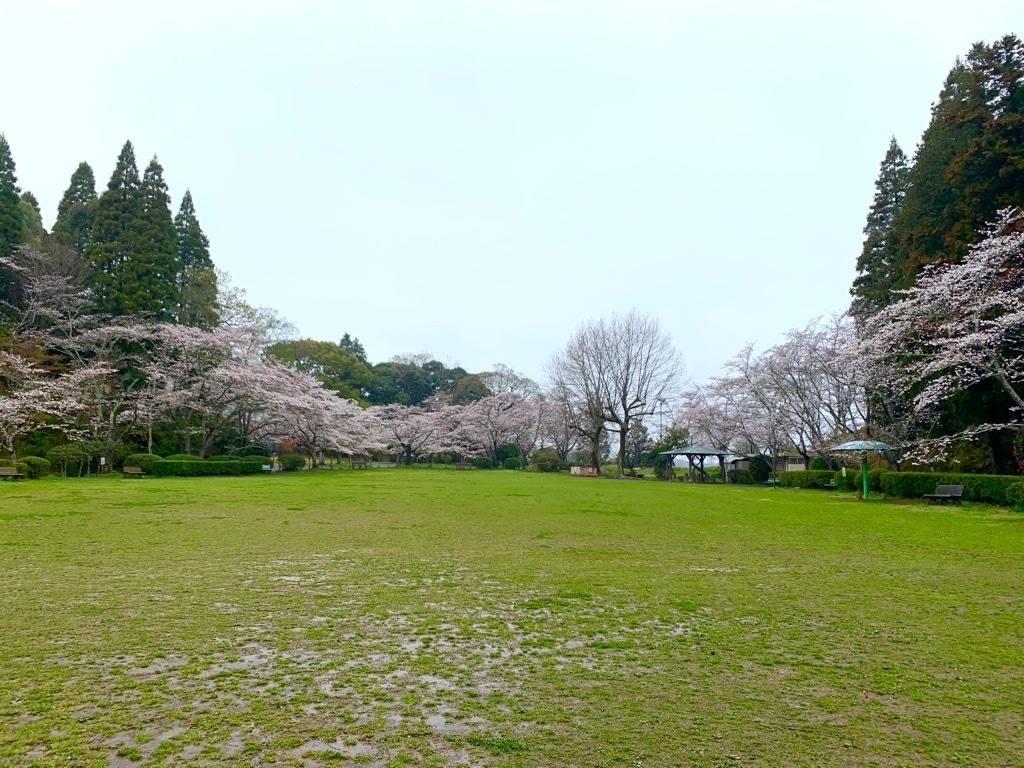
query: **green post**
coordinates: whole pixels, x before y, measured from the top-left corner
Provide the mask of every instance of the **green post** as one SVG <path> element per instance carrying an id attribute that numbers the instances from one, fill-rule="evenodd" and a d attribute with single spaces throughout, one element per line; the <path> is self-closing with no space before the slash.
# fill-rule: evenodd
<path id="1" fill-rule="evenodd" d="M 863 492 L 863 499 L 867 499 L 869 495 L 868 464 L 867 453 L 866 451 L 862 453 L 862 461 L 861 465 Z"/>

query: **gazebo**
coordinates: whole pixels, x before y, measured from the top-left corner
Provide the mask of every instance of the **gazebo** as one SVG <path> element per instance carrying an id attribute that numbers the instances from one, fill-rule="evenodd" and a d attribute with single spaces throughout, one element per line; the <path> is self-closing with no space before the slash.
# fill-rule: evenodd
<path id="1" fill-rule="evenodd" d="M 678 456 L 687 456 L 689 464 L 689 470 L 688 474 L 691 482 L 694 481 L 695 474 L 700 476 L 700 482 L 712 482 L 704 468 L 705 459 L 709 456 L 716 456 L 723 472 L 723 482 L 727 480 L 725 476 L 725 457 L 731 455 L 731 451 L 705 446 L 695 445 L 682 448 L 677 448 L 664 451 L 659 454 L 673 457 Z"/>
<path id="2" fill-rule="evenodd" d="M 862 499 L 866 500 L 869 495 L 869 488 L 867 454 L 870 452 L 878 453 L 893 450 L 894 447 L 881 442 L 868 440 L 856 440 L 843 443 L 832 448 L 833 451 L 859 452 L 861 456 Z"/>

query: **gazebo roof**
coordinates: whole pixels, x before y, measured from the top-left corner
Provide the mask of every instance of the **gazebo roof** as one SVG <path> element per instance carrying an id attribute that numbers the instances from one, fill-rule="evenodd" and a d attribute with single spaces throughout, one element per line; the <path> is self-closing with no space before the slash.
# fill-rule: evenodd
<path id="1" fill-rule="evenodd" d="M 730 451 L 726 449 L 719 449 L 706 446 L 695 445 L 682 448 L 676 448 L 660 452 L 660 455 L 676 455 L 699 456 L 719 456 L 732 455 Z"/>

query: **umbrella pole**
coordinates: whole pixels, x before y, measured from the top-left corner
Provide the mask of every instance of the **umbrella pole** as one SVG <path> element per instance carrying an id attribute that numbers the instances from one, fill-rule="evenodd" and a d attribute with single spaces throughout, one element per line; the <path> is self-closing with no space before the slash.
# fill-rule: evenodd
<path id="1" fill-rule="evenodd" d="M 863 499 L 868 499 L 869 492 L 868 467 L 867 452 L 862 452 L 862 461 L 861 465 L 862 475 Z"/>

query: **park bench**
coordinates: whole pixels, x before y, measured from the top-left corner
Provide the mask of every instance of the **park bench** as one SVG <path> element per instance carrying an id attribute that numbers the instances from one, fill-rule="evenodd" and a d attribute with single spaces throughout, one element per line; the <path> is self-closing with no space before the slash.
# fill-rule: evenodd
<path id="1" fill-rule="evenodd" d="M 363 460 L 352 459 L 350 463 L 352 469 L 368 469 L 368 461 Z"/>
<path id="2" fill-rule="evenodd" d="M 930 494 L 926 494 L 922 497 L 929 500 L 929 504 L 938 501 L 943 505 L 948 501 L 952 501 L 960 505 L 964 489 L 964 485 L 938 485 L 934 493 Z"/>
<path id="3" fill-rule="evenodd" d="M 771 477 L 765 481 L 765 485 L 772 486 L 778 486 L 780 482 L 778 478 Z"/>
<path id="4" fill-rule="evenodd" d="M 474 466 L 469 462 L 456 462 L 454 465 L 457 470 L 467 470 L 472 468 Z"/>
<path id="5" fill-rule="evenodd" d="M 23 473 L 19 473 L 15 467 L 0 467 L 0 479 L 4 480 L 13 479 L 18 479 L 24 477 Z"/>
<path id="6" fill-rule="evenodd" d="M 270 464 L 265 464 L 261 465 L 261 471 L 264 472 L 271 472 L 272 470 L 272 465 Z"/>
<path id="7" fill-rule="evenodd" d="M 122 468 L 122 472 L 123 476 L 128 477 L 141 477 L 145 474 L 141 467 L 133 466 L 126 466 Z"/>
<path id="8" fill-rule="evenodd" d="M 826 483 L 821 487 L 824 489 L 832 490 L 837 488 L 837 485 L 835 479 L 833 479 Z"/>

